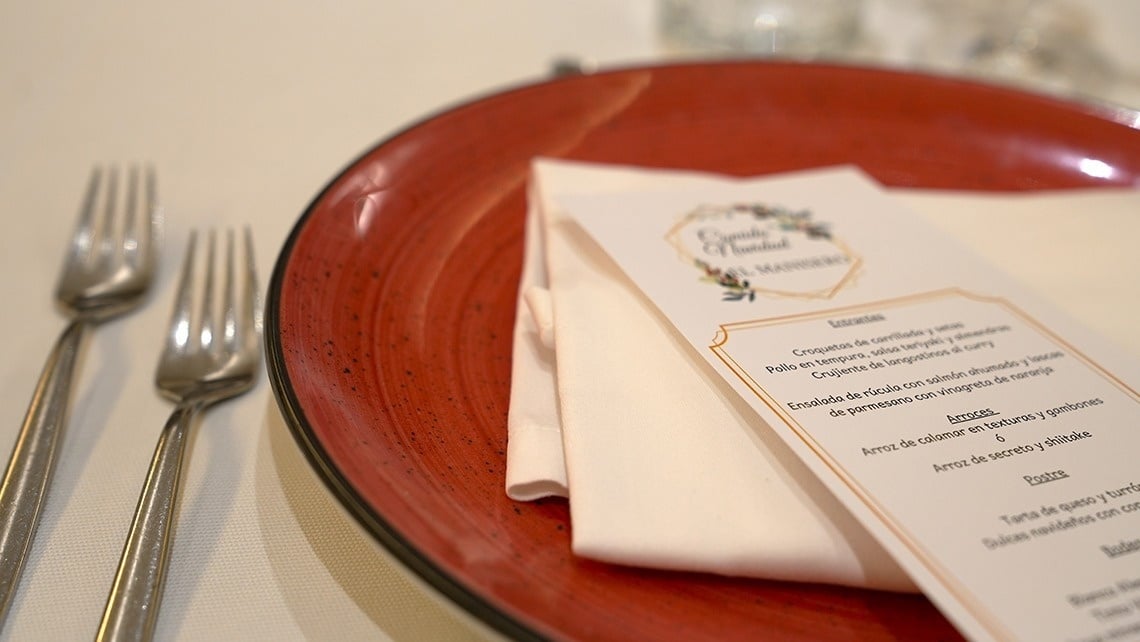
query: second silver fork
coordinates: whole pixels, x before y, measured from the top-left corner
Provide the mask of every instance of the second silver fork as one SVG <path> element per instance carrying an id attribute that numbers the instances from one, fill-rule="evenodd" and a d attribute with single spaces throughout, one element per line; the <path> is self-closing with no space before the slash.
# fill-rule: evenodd
<path id="1" fill-rule="evenodd" d="M 207 242 L 207 265 L 199 293 L 200 305 L 195 306 L 194 287 L 196 235 L 191 235 L 170 324 L 154 381 L 160 392 L 177 405 L 161 433 L 113 583 L 96 640 L 147 640 L 153 636 L 168 563 L 168 554 L 189 430 L 196 415 L 207 407 L 248 391 L 255 384 L 260 364 L 261 314 L 251 235 L 247 227 L 244 234 L 244 261 L 236 262 L 234 235 L 227 235 L 224 279 L 220 315 L 215 307 L 215 236 L 211 233 Z"/>
<path id="2" fill-rule="evenodd" d="M 68 248 L 56 292 L 57 301 L 72 319 L 55 344 L 38 381 L 0 487 L 0 620 L 4 617 L 13 599 L 36 528 L 52 476 L 57 448 L 64 430 L 74 375 L 83 337 L 91 326 L 132 309 L 141 303 L 153 279 L 156 249 L 154 220 L 158 216 L 155 200 L 155 180 L 153 170 L 130 170 L 127 182 L 126 207 L 118 206 L 118 172 L 112 168 L 104 181 L 102 169 L 96 168 L 92 173 L 79 220 Z M 98 205 L 100 190 L 104 194 L 102 213 Z"/>

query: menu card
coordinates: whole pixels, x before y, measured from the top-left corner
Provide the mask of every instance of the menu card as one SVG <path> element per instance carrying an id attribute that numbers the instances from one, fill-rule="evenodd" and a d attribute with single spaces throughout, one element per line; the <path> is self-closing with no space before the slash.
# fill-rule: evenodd
<path id="1" fill-rule="evenodd" d="M 967 635 L 975 639 L 1082 640 L 1119 638 L 1140 634 L 1140 399 L 1140 363 L 1042 301 L 905 210 L 855 169 L 835 168 L 685 190 L 559 196 L 559 203 L 593 238 L 714 369 L 727 380 L 898 561 L 939 608 Z M 1080 212 L 1073 212 L 1073 226 L 1082 225 Z"/>

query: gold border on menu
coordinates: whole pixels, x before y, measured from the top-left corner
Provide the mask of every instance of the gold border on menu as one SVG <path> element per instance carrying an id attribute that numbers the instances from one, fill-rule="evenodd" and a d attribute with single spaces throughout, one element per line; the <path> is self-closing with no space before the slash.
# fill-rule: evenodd
<path id="1" fill-rule="evenodd" d="M 962 604 L 974 613 L 976 619 L 997 638 L 1012 639 L 1011 635 L 983 605 L 979 604 L 941 564 L 937 563 L 923 547 L 863 488 L 811 436 L 758 382 L 723 349 L 732 331 L 750 329 L 830 317 L 842 314 L 861 313 L 953 296 L 1001 305 L 1046 338 L 1062 347 L 1096 373 L 1131 396 L 1135 401 L 1140 401 L 1140 394 L 1111 373 L 1014 305 L 1000 297 L 984 297 L 956 287 L 868 303 L 807 313 L 725 324 L 721 325 L 710 348 L 737 376 L 854 494 Z"/>

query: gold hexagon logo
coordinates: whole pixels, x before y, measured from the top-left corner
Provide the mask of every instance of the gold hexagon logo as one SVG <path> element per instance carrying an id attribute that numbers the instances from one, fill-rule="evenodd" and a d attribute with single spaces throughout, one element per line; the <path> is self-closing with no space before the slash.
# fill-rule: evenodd
<path id="1" fill-rule="evenodd" d="M 700 279 L 722 288 L 722 301 L 754 301 L 757 295 L 817 299 L 828 299 L 854 280 L 861 266 L 861 260 L 840 240 L 832 234 L 827 223 L 815 221 L 810 210 L 799 210 L 759 203 L 738 203 L 727 205 L 702 205 L 684 216 L 667 232 L 666 239 L 676 250 L 680 259 L 700 271 Z"/>

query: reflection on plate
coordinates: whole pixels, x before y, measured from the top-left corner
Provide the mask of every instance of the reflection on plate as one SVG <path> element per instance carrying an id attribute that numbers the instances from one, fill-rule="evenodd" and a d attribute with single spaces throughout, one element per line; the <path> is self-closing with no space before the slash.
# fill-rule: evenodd
<path id="1" fill-rule="evenodd" d="M 714 63 L 634 69 L 566 78 L 497 94 L 436 115 L 381 143 L 347 167 L 312 203 L 293 231 L 278 261 L 269 292 L 267 338 L 272 385 L 287 421 L 315 469 L 359 522 L 404 563 L 457 603 L 511 637 L 614 639 L 932 639 L 958 635 L 922 596 L 622 568 L 574 558 L 569 551 L 569 516 L 565 502 L 516 503 L 503 494 L 512 323 L 523 243 L 524 193 L 530 159 L 540 156 L 751 175 L 853 162 L 887 185 L 1002 190 L 1136 184 L 1140 175 L 1140 134 L 1137 113 L 1075 105 L 989 86 L 889 71 L 780 63 Z"/>

